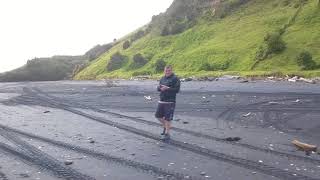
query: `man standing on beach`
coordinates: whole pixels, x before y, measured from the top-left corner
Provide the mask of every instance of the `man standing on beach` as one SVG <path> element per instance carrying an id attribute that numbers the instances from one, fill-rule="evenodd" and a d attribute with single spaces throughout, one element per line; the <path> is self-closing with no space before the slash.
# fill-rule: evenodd
<path id="1" fill-rule="evenodd" d="M 160 80 L 159 85 L 157 88 L 158 91 L 160 91 L 160 98 L 155 116 L 162 123 L 163 127 L 163 131 L 161 135 L 163 135 L 162 140 L 166 141 L 170 139 L 170 135 L 169 133 L 171 126 L 171 121 L 172 121 L 175 108 L 176 99 L 176 95 L 180 90 L 180 81 L 178 77 L 174 74 L 172 70 L 172 66 L 169 65 L 164 68 L 164 74 L 165 74 Z"/>

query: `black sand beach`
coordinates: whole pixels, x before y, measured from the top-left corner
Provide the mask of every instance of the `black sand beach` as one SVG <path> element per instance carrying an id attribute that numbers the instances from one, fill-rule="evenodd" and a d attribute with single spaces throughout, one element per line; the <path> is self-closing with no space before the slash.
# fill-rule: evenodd
<path id="1" fill-rule="evenodd" d="M 255 179 L 259 180 L 282 179 L 318 179 L 320 175 L 320 155 L 313 151 L 308 157 L 304 151 L 299 151 L 290 142 L 295 139 L 309 144 L 320 145 L 320 84 L 295 83 L 282 81 L 251 81 L 242 84 L 239 80 L 223 80 L 210 82 L 194 81 L 182 83 L 181 91 L 178 95 L 175 116 L 173 121 L 172 140 L 168 143 L 160 142 L 161 128 L 154 115 L 158 99 L 158 93 L 155 88 L 158 82 L 149 80 L 141 81 L 121 81 L 73 81 L 0 83 L 0 179 L 124 179 L 203 179 L 222 180 L 231 179 L 244 180 Z M 240 141 L 227 141 L 239 136 Z"/>

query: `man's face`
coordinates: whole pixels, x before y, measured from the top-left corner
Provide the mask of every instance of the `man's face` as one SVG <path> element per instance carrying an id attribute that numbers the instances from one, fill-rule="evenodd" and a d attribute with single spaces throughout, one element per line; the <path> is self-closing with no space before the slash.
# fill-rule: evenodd
<path id="1" fill-rule="evenodd" d="M 172 76 L 172 68 L 165 68 L 164 71 L 166 77 L 170 76 L 171 74 Z"/>

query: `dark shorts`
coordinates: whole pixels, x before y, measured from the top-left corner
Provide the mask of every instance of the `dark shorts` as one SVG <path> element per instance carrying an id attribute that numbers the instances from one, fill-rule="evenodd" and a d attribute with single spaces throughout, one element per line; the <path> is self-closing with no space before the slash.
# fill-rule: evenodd
<path id="1" fill-rule="evenodd" d="M 157 112 L 156 110 L 155 117 L 158 118 L 163 118 L 164 116 L 165 120 L 170 121 L 173 119 L 174 112 L 175 108 L 175 103 L 158 103 Z"/>

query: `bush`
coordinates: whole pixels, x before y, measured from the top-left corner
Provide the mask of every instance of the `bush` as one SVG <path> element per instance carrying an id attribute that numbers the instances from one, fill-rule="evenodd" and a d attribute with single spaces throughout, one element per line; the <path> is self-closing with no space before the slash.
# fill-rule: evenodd
<path id="1" fill-rule="evenodd" d="M 124 50 L 129 48 L 130 47 L 130 43 L 127 39 L 123 44 L 123 48 Z"/>
<path id="2" fill-rule="evenodd" d="M 169 35 L 173 35 L 181 33 L 187 29 L 193 26 L 193 21 L 189 20 L 188 17 L 185 17 L 185 19 L 172 19 L 166 23 L 163 27 L 161 31 L 161 35 L 164 36 Z M 191 16 L 190 17 L 191 19 Z"/>
<path id="3" fill-rule="evenodd" d="M 130 68 L 134 69 L 135 68 L 139 68 L 145 65 L 148 61 L 139 53 L 137 54 L 135 54 L 133 58 L 133 62 L 130 66 Z"/>
<path id="4" fill-rule="evenodd" d="M 155 64 L 155 72 L 158 73 L 163 71 L 166 65 L 166 62 L 163 60 L 162 59 L 158 59 Z"/>
<path id="5" fill-rule="evenodd" d="M 213 71 L 214 70 L 213 65 L 212 67 L 209 63 L 205 62 L 207 63 L 203 63 L 200 67 L 199 70 L 202 71 L 200 70 L 207 71 Z"/>
<path id="6" fill-rule="evenodd" d="M 280 33 L 276 32 L 269 34 L 268 33 L 266 37 L 265 36 L 265 41 L 267 45 L 267 47 L 269 51 L 269 53 L 279 53 L 283 51 L 286 47 L 286 45 L 284 41 L 282 39 Z"/>
<path id="7" fill-rule="evenodd" d="M 213 64 L 207 63 L 209 62 L 204 63 L 200 66 L 199 70 L 208 71 L 223 70 L 225 70 L 229 68 L 230 64 L 230 60 L 225 60 L 227 61 L 220 62 L 216 62 Z"/>
<path id="8" fill-rule="evenodd" d="M 121 68 L 126 61 L 126 57 L 122 55 L 118 52 L 116 52 L 116 53 L 112 55 L 106 67 L 107 71 L 113 71 Z"/>
<path id="9" fill-rule="evenodd" d="M 150 71 L 135 71 L 137 72 L 133 72 L 132 75 L 133 76 L 139 76 L 148 75 L 152 75 L 152 72 Z"/>
<path id="10" fill-rule="evenodd" d="M 264 44 L 260 46 L 259 47 L 256 53 L 255 59 L 259 61 L 267 58 L 272 56 L 273 53 L 277 54 L 282 52 L 286 47 L 286 45 L 284 41 L 283 41 L 281 37 L 280 30 L 277 31 L 272 33 L 268 33 L 264 38 Z"/>
<path id="11" fill-rule="evenodd" d="M 290 0 L 284 0 L 282 3 L 283 6 L 288 6 L 290 4 Z"/>
<path id="12" fill-rule="evenodd" d="M 171 29 L 170 34 L 175 35 L 173 34 L 178 34 L 184 31 L 187 27 L 188 26 L 184 23 L 180 22 L 178 22 L 174 23 L 171 27 Z"/>
<path id="13" fill-rule="evenodd" d="M 297 62 L 299 66 L 300 66 L 302 70 L 311 70 L 316 68 L 317 67 L 315 61 L 312 60 L 312 54 L 307 51 L 302 51 L 297 57 Z"/>
<path id="14" fill-rule="evenodd" d="M 222 2 L 220 7 L 219 8 L 217 13 L 218 15 L 218 17 L 223 18 L 227 16 L 232 10 L 237 8 L 242 5 L 248 2 L 248 0 L 226 0 Z"/>
<path id="15" fill-rule="evenodd" d="M 276 2 L 272 4 L 272 7 L 275 8 L 278 6 L 278 3 Z"/>
<path id="16" fill-rule="evenodd" d="M 131 42 L 135 41 L 141 38 L 145 35 L 145 32 L 143 30 L 139 30 L 139 31 L 132 35 L 131 39 L 130 37 Z"/>
<path id="17" fill-rule="evenodd" d="M 257 50 L 255 59 L 258 60 L 263 60 L 267 58 L 268 54 L 267 48 L 263 46 L 259 46 L 258 50 Z"/>
<path id="18" fill-rule="evenodd" d="M 219 70 L 225 70 L 229 68 L 231 63 L 231 61 L 229 60 L 227 61 L 226 61 L 223 63 L 216 66 L 216 69 Z"/>

